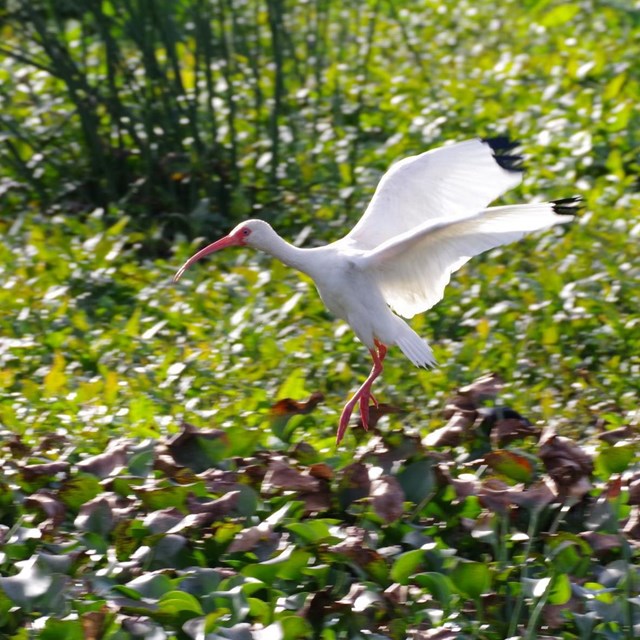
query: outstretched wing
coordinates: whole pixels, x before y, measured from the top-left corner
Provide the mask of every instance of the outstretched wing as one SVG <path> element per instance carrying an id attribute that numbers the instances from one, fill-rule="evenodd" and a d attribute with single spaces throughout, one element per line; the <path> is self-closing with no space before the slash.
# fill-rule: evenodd
<path id="1" fill-rule="evenodd" d="M 473 215 L 486 208 L 494 199 L 521 182 L 521 171 L 517 168 L 520 157 L 507 154 L 515 145 L 509 143 L 505 137 L 485 141 L 476 139 L 431 150 L 419 155 L 406 158 L 393 165 L 382 178 L 367 209 L 358 223 L 342 240 L 359 249 L 372 249 L 393 238 L 435 219 Z"/>
<path id="2" fill-rule="evenodd" d="M 554 202 L 489 208 L 475 215 L 431 221 L 418 228 L 392 239 L 363 255 L 362 268 L 371 270 L 386 301 L 392 309 L 402 316 L 409 318 L 430 308 L 442 298 L 451 275 L 472 257 L 487 250 L 522 238 L 526 233 L 571 221 L 578 205 L 578 198 Z"/>

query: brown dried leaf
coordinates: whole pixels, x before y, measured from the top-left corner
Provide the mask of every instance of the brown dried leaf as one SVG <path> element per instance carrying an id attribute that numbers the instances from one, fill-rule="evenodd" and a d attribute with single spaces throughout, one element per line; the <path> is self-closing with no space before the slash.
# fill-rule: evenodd
<path id="1" fill-rule="evenodd" d="M 203 501 L 198 500 L 195 496 L 191 495 L 187 496 L 186 504 L 191 514 L 206 514 L 207 517 L 201 520 L 209 524 L 232 514 L 236 511 L 240 495 L 240 491 L 233 491 L 215 500 Z"/>
<path id="2" fill-rule="evenodd" d="M 477 411 L 466 411 L 458 410 L 450 415 L 448 423 L 445 426 L 435 430 L 427 435 L 423 440 L 424 446 L 429 447 L 457 446 L 463 442 L 467 433 L 474 425 L 477 415 Z"/>
<path id="3" fill-rule="evenodd" d="M 56 498 L 52 492 L 45 490 L 41 490 L 26 498 L 24 502 L 26 508 L 37 508 L 44 514 L 47 519 L 43 524 L 46 528 L 56 528 L 64 521 L 67 510 L 66 505 L 61 501 Z"/>
<path id="4" fill-rule="evenodd" d="M 463 500 L 472 495 L 478 495 L 481 484 L 477 477 L 472 474 L 463 474 L 460 476 L 452 479 L 450 475 L 448 480 L 455 490 L 458 499 Z"/>
<path id="5" fill-rule="evenodd" d="M 71 465 L 65 461 L 57 461 L 45 463 L 25 465 L 20 468 L 23 479 L 28 482 L 44 477 L 52 477 L 58 474 L 63 474 L 67 475 Z"/>
<path id="6" fill-rule="evenodd" d="M 83 472 L 97 476 L 99 478 L 105 478 L 121 468 L 125 465 L 127 461 L 128 445 L 125 443 L 121 443 L 114 446 L 110 447 L 103 453 L 86 458 L 77 463 L 77 467 Z"/>
<path id="7" fill-rule="evenodd" d="M 630 505 L 640 505 L 640 473 L 635 473 L 629 480 L 629 494 L 628 501 Z"/>
<path id="8" fill-rule="evenodd" d="M 640 540 L 640 507 L 635 504 L 632 508 L 630 516 L 625 525 L 623 529 L 623 533 L 633 540 Z"/>
<path id="9" fill-rule="evenodd" d="M 167 533 L 179 524 L 184 519 L 184 514 L 178 509 L 174 507 L 167 508 L 153 511 L 146 515 L 143 521 L 144 525 L 154 534 Z"/>
<path id="10" fill-rule="evenodd" d="M 52 433 L 47 433 L 42 438 L 37 445 L 37 449 L 42 452 L 59 451 L 68 445 L 69 439 L 67 435 Z"/>
<path id="11" fill-rule="evenodd" d="M 622 541 L 619 535 L 613 534 L 609 534 L 599 533 L 595 531 L 586 531 L 579 534 L 579 536 L 586 540 L 594 551 L 595 555 L 600 556 L 604 555 L 609 552 L 615 550 L 619 550 L 622 545 Z"/>
<path id="12" fill-rule="evenodd" d="M 7 440 L 7 444 L 13 458 L 22 458 L 27 456 L 31 453 L 31 448 L 23 442 L 22 437 L 18 434 L 11 434 Z"/>
<path id="13" fill-rule="evenodd" d="M 448 399 L 443 410 L 443 415 L 445 419 L 450 419 L 455 414 L 459 412 L 464 414 L 468 414 L 472 416 L 474 421 L 477 414 L 477 405 L 469 397 L 462 395 L 457 395 L 449 399 Z"/>
<path id="14" fill-rule="evenodd" d="M 205 481 L 207 489 L 212 493 L 220 494 L 227 493 L 231 491 L 239 490 L 239 477 L 238 472 L 218 469 L 211 469 L 197 476 Z"/>
<path id="15" fill-rule="evenodd" d="M 315 463 L 310 466 L 308 471 L 311 476 L 320 479 L 329 481 L 333 478 L 334 474 L 333 470 L 330 466 L 325 463 Z"/>
<path id="16" fill-rule="evenodd" d="M 303 501 L 305 506 L 305 513 L 308 514 L 326 511 L 331 507 L 331 492 L 327 483 L 322 483 L 322 485 L 318 491 L 300 494 L 299 499 Z"/>
<path id="17" fill-rule="evenodd" d="M 353 502 L 369 496 L 371 486 L 371 482 L 369 478 L 368 467 L 364 464 L 360 462 L 355 462 L 342 469 L 339 473 L 339 497 L 344 509 Z"/>
<path id="18" fill-rule="evenodd" d="M 470 384 L 460 388 L 459 393 L 468 398 L 476 405 L 485 400 L 489 399 L 493 399 L 500 393 L 504 386 L 503 380 L 496 373 L 489 373 L 478 378 Z"/>
<path id="19" fill-rule="evenodd" d="M 538 510 L 543 508 L 557 499 L 557 492 L 555 486 L 552 486 L 550 478 L 545 476 L 542 480 L 532 485 L 523 491 L 513 491 L 511 497 L 512 502 L 517 505 L 532 510 Z"/>
<path id="20" fill-rule="evenodd" d="M 491 441 L 494 447 L 501 447 L 513 441 L 529 436 L 540 437 L 540 429 L 531 424 L 530 421 L 511 409 L 501 411 L 504 417 L 497 417 L 494 424 L 491 427 Z"/>
<path id="21" fill-rule="evenodd" d="M 568 438 L 559 436 L 552 432 L 547 432 L 542 435 L 539 455 L 543 462 L 547 471 L 557 485 L 559 493 L 562 497 L 570 496 L 580 499 L 592 488 L 589 479 L 593 471 L 593 462 L 590 456 L 583 451 L 579 446 Z"/>
<path id="22" fill-rule="evenodd" d="M 368 567 L 377 566 L 385 566 L 386 562 L 378 552 L 366 546 L 364 531 L 352 526 L 349 530 L 349 535 L 344 540 L 337 544 L 329 547 L 330 552 L 341 554 L 360 567 L 366 570 Z"/>
<path id="23" fill-rule="evenodd" d="M 620 441 L 627 439 L 633 439 L 636 434 L 634 429 L 629 425 L 606 431 L 598 435 L 598 438 L 607 443 L 613 445 Z"/>
<path id="24" fill-rule="evenodd" d="M 265 521 L 256 526 L 250 527 L 239 532 L 226 550 L 230 553 L 251 551 L 261 542 L 266 541 L 274 541 L 279 537 L 274 532 L 272 526 Z"/>
<path id="25" fill-rule="evenodd" d="M 302 414 L 307 414 L 314 410 L 318 404 L 324 400 L 324 395 L 320 392 L 313 392 L 307 401 L 297 401 L 290 398 L 285 398 L 277 401 L 271 408 L 271 413 L 272 417 L 292 416 Z"/>
<path id="26" fill-rule="evenodd" d="M 317 491 L 320 487 L 320 481 L 312 476 L 302 473 L 285 462 L 281 459 L 274 459 L 270 463 L 266 474 L 263 481 L 262 488 L 264 492 L 271 492 L 276 489 L 281 489 L 295 491 L 308 491 L 312 492 Z"/>
<path id="27" fill-rule="evenodd" d="M 511 488 L 504 482 L 495 478 L 490 478 L 483 482 L 477 495 L 481 504 L 486 508 L 495 513 L 505 514 L 512 503 L 511 496 Z"/>
<path id="28" fill-rule="evenodd" d="M 155 455 L 153 466 L 154 470 L 162 472 L 166 476 L 174 480 L 180 484 L 189 484 L 196 481 L 197 477 L 191 470 L 184 466 L 177 464 L 171 455 L 167 453 Z"/>
<path id="29" fill-rule="evenodd" d="M 405 499 L 405 495 L 403 490 L 396 478 L 392 476 L 383 476 L 371 482 L 370 495 L 373 508 L 377 515 L 383 519 L 386 523 L 390 523 L 400 518 L 403 513 L 403 503 Z"/>
<path id="30" fill-rule="evenodd" d="M 408 601 L 409 589 L 408 585 L 402 585 L 398 583 L 393 583 L 383 591 L 386 598 L 394 605 L 405 605 Z"/>
<path id="31" fill-rule="evenodd" d="M 84 640 L 99 640 L 104 637 L 107 621 L 113 616 L 106 605 L 103 605 L 98 611 L 88 611 L 81 614 L 81 622 Z"/>
<path id="32" fill-rule="evenodd" d="M 309 621 L 314 628 L 321 628 L 322 623 L 327 613 L 337 608 L 330 588 L 329 587 L 308 595 L 304 606 L 299 613 L 302 616 L 309 620 Z"/>

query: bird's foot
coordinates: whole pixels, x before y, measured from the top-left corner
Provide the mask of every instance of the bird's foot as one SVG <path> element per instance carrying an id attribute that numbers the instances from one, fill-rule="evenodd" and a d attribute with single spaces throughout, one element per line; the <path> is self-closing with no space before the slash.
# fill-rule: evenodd
<path id="1" fill-rule="evenodd" d="M 371 400 L 376 408 L 378 407 L 378 403 L 370 392 L 364 392 L 361 396 L 359 401 L 361 418 L 362 425 L 365 431 L 368 431 L 369 425 L 369 400 Z"/>
<path id="2" fill-rule="evenodd" d="M 343 438 L 345 434 L 347 428 L 356 403 L 358 399 L 357 393 L 344 407 L 340 417 L 336 440 L 336 446 L 338 446 Z"/>

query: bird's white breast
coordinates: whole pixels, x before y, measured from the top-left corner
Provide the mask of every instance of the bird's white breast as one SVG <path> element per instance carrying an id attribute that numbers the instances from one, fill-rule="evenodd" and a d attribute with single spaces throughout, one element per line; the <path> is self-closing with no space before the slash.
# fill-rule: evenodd
<path id="1" fill-rule="evenodd" d="M 360 267 L 356 256 L 348 256 L 337 254 L 326 261 L 322 268 L 312 275 L 321 298 L 326 306 L 332 314 L 348 323 L 362 342 L 370 348 L 374 348 L 374 338 L 393 343 L 392 337 L 395 317 L 384 300 L 374 276 L 371 272 Z"/>

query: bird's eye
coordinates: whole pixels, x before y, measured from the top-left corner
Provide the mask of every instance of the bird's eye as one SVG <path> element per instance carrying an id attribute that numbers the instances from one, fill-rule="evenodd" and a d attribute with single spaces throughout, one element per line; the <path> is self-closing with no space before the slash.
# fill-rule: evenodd
<path id="1" fill-rule="evenodd" d="M 250 233 L 250 230 L 247 228 L 243 228 L 242 231 L 243 236 L 247 237 Z"/>

